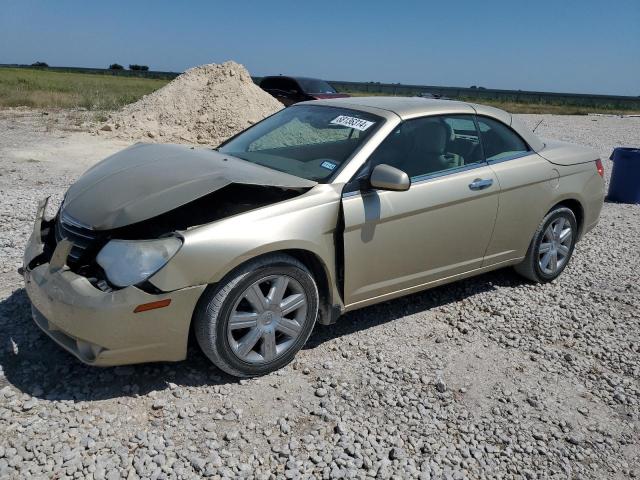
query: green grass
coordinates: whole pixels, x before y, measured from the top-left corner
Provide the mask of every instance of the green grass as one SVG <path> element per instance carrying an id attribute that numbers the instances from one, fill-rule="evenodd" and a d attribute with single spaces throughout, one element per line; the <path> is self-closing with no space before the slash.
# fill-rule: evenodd
<path id="1" fill-rule="evenodd" d="M 530 103 L 507 101 L 484 99 L 463 99 L 471 103 L 478 103 L 495 107 L 513 113 L 555 114 L 560 115 L 586 115 L 590 113 L 615 114 L 622 115 L 639 113 L 639 111 L 605 106 L 584 106 L 567 104 L 541 103 Z"/>
<path id="2" fill-rule="evenodd" d="M 474 98 L 460 98 L 456 100 L 482 104 L 502 109 L 511 113 L 524 113 L 568 115 L 585 115 L 591 113 L 616 114 L 638 114 L 640 111 L 632 109 L 621 109 L 617 107 L 562 104 L 548 103 L 543 102 L 539 103 L 518 102 L 503 100 L 484 99 Z M 369 92 L 349 91 L 348 93 L 353 96 L 382 96 L 388 94 Z"/>
<path id="3" fill-rule="evenodd" d="M 115 110 L 126 104 L 134 102 L 144 95 L 152 92 L 165 85 L 168 80 L 75 73 L 54 72 L 41 69 L 7 68 L 0 68 L 0 107 L 13 107 L 24 106 L 38 108 L 85 108 L 91 110 Z"/>
<path id="4" fill-rule="evenodd" d="M 53 71 L 39 68 L 0 68 L 0 107 L 13 107 L 24 106 L 38 108 L 84 108 L 98 112 L 117 109 L 129 103 L 135 102 L 144 95 L 152 92 L 168 83 L 169 79 L 144 78 L 103 74 Z M 638 110 L 627 110 L 614 107 L 542 103 L 529 103 L 484 99 L 469 99 L 462 100 L 490 105 L 515 113 L 545 113 L 577 115 L 591 113 L 622 114 L 638 113 Z M 383 95 L 378 93 L 355 91 L 345 91 L 355 96 Z"/>

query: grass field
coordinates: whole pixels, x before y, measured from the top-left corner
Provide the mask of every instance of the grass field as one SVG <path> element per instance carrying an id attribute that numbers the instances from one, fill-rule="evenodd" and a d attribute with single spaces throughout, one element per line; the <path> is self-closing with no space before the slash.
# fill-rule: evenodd
<path id="1" fill-rule="evenodd" d="M 150 93 L 166 84 L 167 80 L 142 78 L 120 77 L 105 75 L 54 72 L 38 69 L 28 69 L 0 68 L 0 107 L 11 107 L 24 106 L 40 108 L 85 108 L 91 110 L 113 110 L 135 101 L 144 95 Z"/>
<path id="2" fill-rule="evenodd" d="M 460 98 L 458 100 L 487 105 L 502 109 L 511 113 L 523 113 L 569 115 L 585 115 L 591 113 L 614 114 L 626 115 L 631 114 L 638 114 L 640 111 L 607 107 L 586 106 L 572 105 L 564 105 L 549 103 L 532 103 L 505 101 L 486 99 Z M 351 96 L 380 96 L 385 94 L 380 93 L 348 91 Z"/>
<path id="3" fill-rule="evenodd" d="M 562 105 L 550 103 L 524 103 L 505 101 L 498 101 L 487 99 L 465 99 L 472 103 L 479 103 L 499 108 L 507 111 L 511 113 L 555 114 L 560 115 L 585 115 L 591 113 L 614 114 L 632 114 L 639 112 L 632 110 L 623 110 L 616 108 L 590 106 Z"/>
<path id="4" fill-rule="evenodd" d="M 23 106 L 41 108 L 76 108 L 80 107 L 95 111 L 114 110 L 126 104 L 134 102 L 144 95 L 150 93 L 166 84 L 170 80 L 107 75 L 103 74 L 49 71 L 42 69 L 14 68 L 0 68 L 0 107 L 12 107 Z M 570 105 L 562 105 L 550 103 L 524 103 L 488 100 L 478 102 L 490 105 L 515 113 L 530 113 L 579 114 L 596 113 L 621 114 L 639 113 L 632 110 L 621 110 L 616 108 Z M 376 95 L 375 93 L 349 91 L 353 96 Z M 477 100 L 467 99 L 472 102 Z"/>

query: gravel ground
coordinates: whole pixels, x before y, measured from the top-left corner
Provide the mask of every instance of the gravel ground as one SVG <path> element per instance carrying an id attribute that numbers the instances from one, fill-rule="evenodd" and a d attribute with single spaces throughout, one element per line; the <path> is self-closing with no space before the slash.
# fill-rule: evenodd
<path id="1" fill-rule="evenodd" d="M 527 284 L 507 269 L 347 314 L 333 327 L 318 327 L 295 362 L 281 371 L 258 379 L 238 381 L 213 368 L 195 346 L 186 362 L 100 369 L 84 366 L 55 345 L 32 323 L 22 281 L 16 272 L 38 198 L 51 193 L 56 199 L 87 165 L 124 145 L 59 126 L 65 124 L 64 114 L 18 111 L 0 111 L 0 478 L 195 478 L 199 477 L 300 478 L 632 478 L 640 476 L 640 292 L 640 206 L 605 204 L 599 226 L 579 244 L 568 268 L 556 282 L 544 286 Z M 595 147 L 606 159 L 615 145 L 640 145 L 640 118 L 522 115 L 532 125 L 545 118 L 537 133 Z"/>

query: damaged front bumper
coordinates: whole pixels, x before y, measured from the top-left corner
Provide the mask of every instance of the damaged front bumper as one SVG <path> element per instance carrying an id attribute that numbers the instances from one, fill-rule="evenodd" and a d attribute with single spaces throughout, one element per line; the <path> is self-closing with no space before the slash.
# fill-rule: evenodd
<path id="1" fill-rule="evenodd" d="M 88 279 L 71 271 L 65 264 L 69 244 L 65 241 L 59 243 L 48 261 L 44 264 L 38 261 L 44 250 L 41 229 L 46 202 L 42 202 L 39 207 L 33 231 L 25 251 L 23 270 L 26 290 L 32 304 L 32 312 L 35 323 L 56 342 L 85 363 L 100 366 L 108 366 L 159 361 L 177 361 L 186 358 L 188 334 L 193 310 L 206 285 L 196 286 L 157 295 L 145 292 L 133 286 L 109 292 L 102 291 L 90 283 Z M 170 298 L 170 303 L 167 307 L 133 313 L 137 306 Z"/>

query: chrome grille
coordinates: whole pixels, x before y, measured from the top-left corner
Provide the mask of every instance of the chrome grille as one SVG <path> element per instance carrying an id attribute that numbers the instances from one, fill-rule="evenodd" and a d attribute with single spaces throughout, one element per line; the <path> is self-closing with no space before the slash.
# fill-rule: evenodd
<path id="1" fill-rule="evenodd" d="M 87 226 L 67 215 L 63 212 L 61 212 L 55 224 L 55 238 L 57 243 L 64 238 L 68 239 L 73 245 L 67 260 L 71 264 L 76 264 L 82 260 L 89 252 L 94 252 L 100 245 L 101 236 L 100 233 L 92 230 Z"/>

